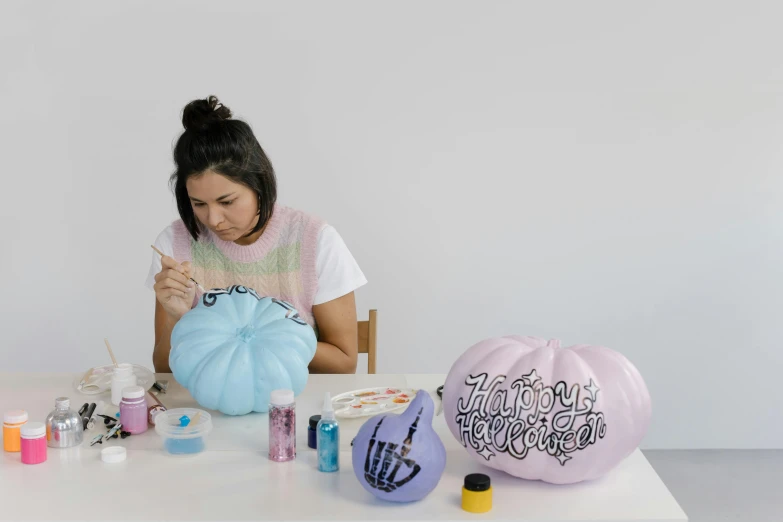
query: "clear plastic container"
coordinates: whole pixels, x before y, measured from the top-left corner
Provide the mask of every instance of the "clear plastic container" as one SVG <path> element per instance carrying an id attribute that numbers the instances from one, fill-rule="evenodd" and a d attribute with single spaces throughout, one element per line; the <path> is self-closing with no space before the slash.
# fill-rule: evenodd
<path id="1" fill-rule="evenodd" d="M 155 430 L 162 438 L 164 451 L 169 455 L 181 457 L 197 455 L 205 449 L 208 436 L 212 429 L 211 415 L 205 411 L 194 408 L 176 408 L 160 412 L 155 419 Z M 190 420 L 184 427 L 182 418 L 186 416 Z"/>

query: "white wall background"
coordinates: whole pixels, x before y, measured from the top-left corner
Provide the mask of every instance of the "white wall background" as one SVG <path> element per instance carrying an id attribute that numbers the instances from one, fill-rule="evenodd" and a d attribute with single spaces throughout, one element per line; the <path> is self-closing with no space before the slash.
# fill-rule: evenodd
<path id="1" fill-rule="evenodd" d="M 654 400 L 654 418 L 644 448 L 783 448 L 783 408 L 781 400 L 783 273 L 783 40 L 781 4 L 694 2 L 397 2 L 5 2 L 0 9 L 0 86 L 1 220 L 3 229 L 0 371 L 79 370 L 108 361 L 102 338 L 109 337 L 119 358 L 151 366 L 154 295 L 143 286 L 156 234 L 177 215 L 167 184 L 173 143 L 181 131 L 180 110 L 190 99 L 215 94 L 251 124 L 277 169 L 281 202 L 324 217 L 340 231 L 371 282 L 357 294 L 360 317 L 372 306 L 380 310 L 380 372 L 445 372 L 464 349 L 484 337 L 515 333 L 606 345 L 627 355 L 643 373 Z"/>

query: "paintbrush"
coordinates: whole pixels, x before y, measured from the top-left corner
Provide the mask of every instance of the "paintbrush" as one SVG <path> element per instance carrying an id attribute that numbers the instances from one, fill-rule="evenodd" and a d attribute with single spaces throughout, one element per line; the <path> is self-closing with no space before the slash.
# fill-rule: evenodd
<path id="1" fill-rule="evenodd" d="M 199 289 L 206 294 L 206 290 L 192 277 L 188 278 L 194 282 Z M 153 245 L 151 245 L 151 248 L 161 256 L 163 256 L 166 255 Z"/>

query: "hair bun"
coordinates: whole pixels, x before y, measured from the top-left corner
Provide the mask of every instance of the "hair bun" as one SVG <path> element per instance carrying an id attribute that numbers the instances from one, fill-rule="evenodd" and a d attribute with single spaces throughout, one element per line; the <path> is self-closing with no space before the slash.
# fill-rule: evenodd
<path id="1" fill-rule="evenodd" d="M 232 114 L 229 108 L 220 103 L 216 96 L 212 95 L 207 98 L 194 100 L 187 104 L 183 112 L 182 121 L 183 125 L 186 130 L 194 130 L 203 128 L 212 123 L 217 122 L 231 118 Z"/>

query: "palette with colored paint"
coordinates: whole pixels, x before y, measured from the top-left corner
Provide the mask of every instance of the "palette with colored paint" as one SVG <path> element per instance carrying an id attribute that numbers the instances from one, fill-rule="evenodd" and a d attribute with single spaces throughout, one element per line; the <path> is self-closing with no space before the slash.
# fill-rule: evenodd
<path id="1" fill-rule="evenodd" d="M 336 416 L 347 418 L 371 416 L 382 413 L 392 412 L 405 409 L 416 394 L 417 390 L 397 388 L 376 387 L 350 391 L 337 395 L 331 400 Z"/>

